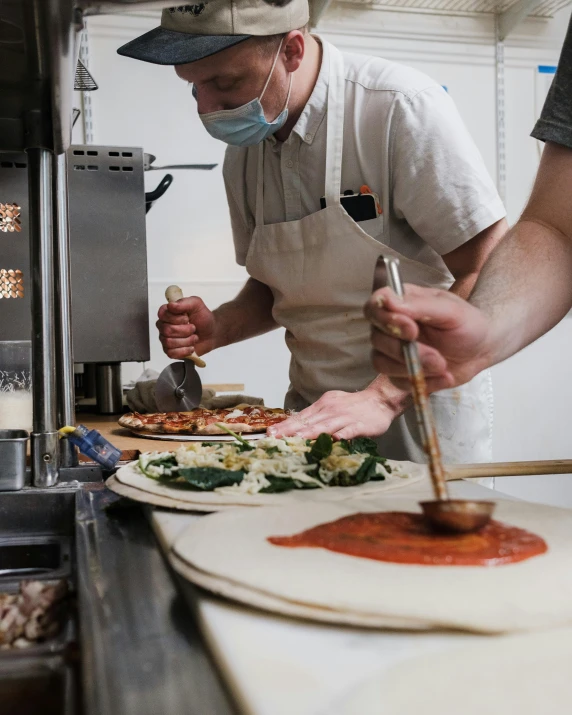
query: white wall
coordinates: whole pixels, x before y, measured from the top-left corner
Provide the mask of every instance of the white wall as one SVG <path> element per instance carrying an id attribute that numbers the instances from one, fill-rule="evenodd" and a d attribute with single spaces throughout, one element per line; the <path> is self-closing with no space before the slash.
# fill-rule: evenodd
<path id="1" fill-rule="evenodd" d="M 233 296 L 246 277 L 243 269 L 235 265 L 221 172 L 224 147 L 205 132 L 198 119 L 190 91 L 169 68 L 140 63 L 115 55 L 116 47 L 158 24 L 153 15 L 89 19 L 90 67 L 101 88 L 93 94 L 95 143 L 135 145 L 157 155 L 157 163 L 218 161 L 219 165 L 213 172 L 176 172 L 173 185 L 147 216 L 151 312 L 154 316 L 166 285 L 178 281 L 186 294 L 200 294 L 211 308 Z M 495 112 L 493 26 L 491 18 L 437 17 L 422 14 L 386 12 L 368 6 L 334 3 L 320 24 L 320 32 L 342 49 L 384 56 L 423 70 L 448 88 L 483 155 L 491 174 L 495 175 Z M 570 457 L 571 450 L 566 412 L 572 401 L 572 381 L 568 380 L 568 363 L 572 358 L 572 321 L 567 317 L 556 329 L 521 354 L 494 369 L 496 404 L 495 459 L 502 460 Z M 563 10 L 553 21 L 527 20 L 509 39 L 506 50 L 507 182 L 507 208 L 511 222 L 517 219 L 531 187 L 538 163 L 538 144 L 528 136 L 536 118 L 535 91 L 537 65 L 556 64 L 569 13 Z M 249 393 L 263 396 L 269 405 L 281 404 L 287 384 L 287 355 L 281 330 L 209 356 L 204 378 L 210 382 L 244 382 Z M 572 479 L 557 477 L 555 483 L 540 487 L 541 499 L 572 503 Z M 167 362 L 157 342 L 153 316 L 151 323 L 152 351 L 150 366 L 160 370 Z M 538 498 L 522 480 L 512 480 L 507 488 Z M 145 183 L 150 190 L 161 179 L 162 172 L 148 172 Z M 141 366 L 128 366 L 125 372 L 130 379 L 137 376 Z"/>

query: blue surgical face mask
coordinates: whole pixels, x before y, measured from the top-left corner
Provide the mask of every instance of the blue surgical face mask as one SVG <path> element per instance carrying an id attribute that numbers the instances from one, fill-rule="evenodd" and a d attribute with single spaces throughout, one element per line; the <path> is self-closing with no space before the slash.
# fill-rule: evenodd
<path id="1" fill-rule="evenodd" d="M 265 116 L 261 100 L 267 88 L 278 59 L 282 46 L 281 42 L 262 92 L 259 97 L 254 99 L 248 103 L 234 109 L 217 111 L 198 115 L 210 135 L 228 144 L 236 146 L 252 146 L 260 143 L 280 129 L 284 124 L 288 116 L 288 105 L 291 91 L 293 74 L 290 74 L 290 83 L 284 109 L 272 122 L 268 122 Z M 193 94 L 196 98 L 196 90 L 193 85 Z"/>

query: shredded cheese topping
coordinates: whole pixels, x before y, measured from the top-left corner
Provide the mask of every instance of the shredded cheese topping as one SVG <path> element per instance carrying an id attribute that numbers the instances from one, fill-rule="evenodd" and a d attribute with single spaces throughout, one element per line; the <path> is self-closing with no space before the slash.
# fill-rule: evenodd
<path id="1" fill-rule="evenodd" d="M 292 479 L 304 483 L 311 483 L 317 487 L 324 488 L 342 471 L 353 477 L 370 455 L 365 453 L 350 453 L 339 443 L 334 443 L 331 454 L 321 460 L 318 472 L 320 479 L 308 473 L 316 470 L 316 464 L 308 463 L 306 454 L 312 450 L 305 439 L 299 437 L 283 438 L 266 437 L 250 444 L 255 448 L 241 451 L 241 445 L 235 442 L 203 443 L 199 442 L 189 443 L 169 453 L 152 452 L 141 455 L 140 464 L 151 478 L 175 477 L 174 481 L 184 482 L 183 476 L 176 477 L 179 468 L 212 468 L 245 472 L 240 484 L 218 487 L 213 490 L 223 494 L 254 494 L 271 485 L 267 477 Z M 176 465 L 149 463 L 167 457 L 175 458 Z M 379 462 L 376 466 L 376 473 L 386 475 L 390 472 Z"/>

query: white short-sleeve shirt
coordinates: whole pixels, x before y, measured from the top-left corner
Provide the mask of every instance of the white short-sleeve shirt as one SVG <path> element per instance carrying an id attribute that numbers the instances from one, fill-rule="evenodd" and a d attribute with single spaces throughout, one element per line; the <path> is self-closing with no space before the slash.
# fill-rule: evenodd
<path id="1" fill-rule="evenodd" d="M 343 53 L 345 73 L 345 110 L 342 167 L 342 191 L 358 192 L 363 184 L 379 195 L 384 208 L 384 241 L 404 255 L 442 271 L 447 270 L 441 257 L 460 246 L 507 214 L 481 157 L 451 98 L 443 88 L 423 73 L 381 58 Z M 264 165 L 264 222 L 268 224 L 298 220 L 319 210 L 325 184 L 326 120 L 329 60 L 328 43 L 323 43 L 322 65 L 314 90 L 288 139 L 281 143 L 273 137 L 267 138 Z M 229 204 L 237 262 L 244 266 L 254 227 L 258 147 L 243 148 L 228 146 L 223 171 Z"/>

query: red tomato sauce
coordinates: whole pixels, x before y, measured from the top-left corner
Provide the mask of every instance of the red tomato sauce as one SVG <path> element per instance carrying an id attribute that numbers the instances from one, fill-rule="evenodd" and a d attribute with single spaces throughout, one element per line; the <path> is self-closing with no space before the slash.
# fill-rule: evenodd
<path id="1" fill-rule="evenodd" d="M 384 512 L 380 513 L 359 513 L 317 526 L 292 536 L 269 536 L 268 541 L 275 545 L 289 547 L 315 547 L 353 556 L 387 562 L 406 564 L 448 566 L 494 566 L 519 562 L 547 552 L 548 547 L 542 538 L 528 531 L 493 520 L 477 533 L 457 535 L 434 533 L 426 524 L 421 514 L 401 512 Z"/>

